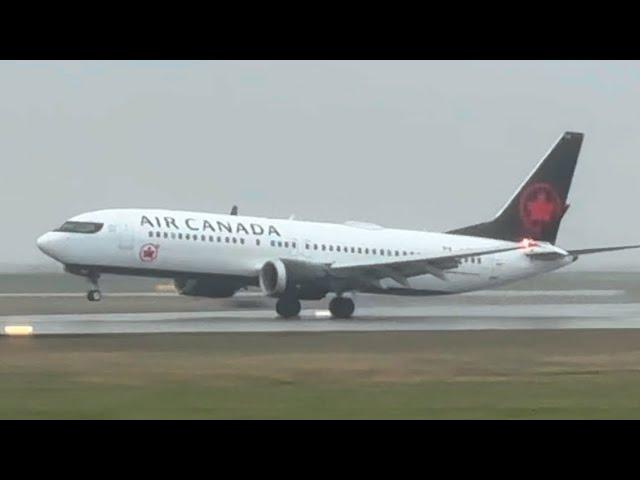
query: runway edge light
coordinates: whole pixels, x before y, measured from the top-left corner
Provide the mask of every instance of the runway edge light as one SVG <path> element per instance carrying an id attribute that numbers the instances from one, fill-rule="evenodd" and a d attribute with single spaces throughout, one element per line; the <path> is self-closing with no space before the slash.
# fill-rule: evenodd
<path id="1" fill-rule="evenodd" d="M 28 336 L 33 334 L 33 327 L 29 325 L 8 325 L 4 327 L 4 334 L 10 336 Z"/>

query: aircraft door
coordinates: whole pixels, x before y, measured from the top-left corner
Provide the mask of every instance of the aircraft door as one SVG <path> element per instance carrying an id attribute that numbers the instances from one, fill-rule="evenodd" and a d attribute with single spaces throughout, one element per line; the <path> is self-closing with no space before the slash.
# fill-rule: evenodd
<path id="1" fill-rule="evenodd" d="M 491 272 L 489 278 L 490 281 L 499 281 L 503 273 L 505 262 L 504 258 L 501 258 L 500 255 L 491 255 L 492 263 L 493 263 Z"/>
<path id="2" fill-rule="evenodd" d="M 118 225 L 118 245 L 121 250 L 132 250 L 134 246 L 134 238 L 133 231 L 129 225 L 125 223 Z"/>

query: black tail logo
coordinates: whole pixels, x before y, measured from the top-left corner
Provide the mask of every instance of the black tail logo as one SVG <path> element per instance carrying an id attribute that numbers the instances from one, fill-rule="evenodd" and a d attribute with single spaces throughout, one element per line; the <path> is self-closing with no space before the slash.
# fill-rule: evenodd
<path id="1" fill-rule="evenodd" d="M 555 243 L 560 223 L 569 206 L 566 202 L 583 138 L 582 133 L 566 132 L 556 143 L 494 219 L 490 221 L 453 230 L 447 233 L 517 241 L 527 238 Z"/>

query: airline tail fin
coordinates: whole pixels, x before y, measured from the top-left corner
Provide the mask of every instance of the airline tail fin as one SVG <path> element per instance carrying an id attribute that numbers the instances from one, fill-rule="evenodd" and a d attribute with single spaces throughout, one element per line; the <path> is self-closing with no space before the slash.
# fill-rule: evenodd
<path id="1" fill-rule="evenodd" d="M 493 220 L 453 230 L 446 233 L 516 241 L 526 238 L 555 243 L 560 223 L 569 206 L 566 202 L 584 135 L 576 132 L 565 132 L 539 163 L 533 171 Z"/>

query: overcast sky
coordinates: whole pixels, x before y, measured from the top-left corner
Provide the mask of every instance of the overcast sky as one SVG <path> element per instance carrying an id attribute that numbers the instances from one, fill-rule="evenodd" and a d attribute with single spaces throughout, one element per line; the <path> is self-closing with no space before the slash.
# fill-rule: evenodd
<path id="1" fill-rule="evenodd" d="M 640 242 L 637 195 L 640 190 L 640 62 L 491 61 L 357 62 L 281 62 L 0 62 L 0 152 L 3 168 L 0 186 L 3 231 L 0 264 L 7 269 L 13 264 L 55 265 L 35 248 L 36 237 L 76 214 L 96 209 L 120 207 L 149 207 L 226 213 L 235 202 L 244 214 L 339 222 L 355 219 L 400 228 L 440 231 L 490 219 L 564 130 L 582 131 L 586 135 L 569 199 L 571 206 L 560 228 L 557 244 L 569 249 Z M 585 257 L 578 262 L 582 268 L 640 268 L 640 252 L 632 251 Z"/>

